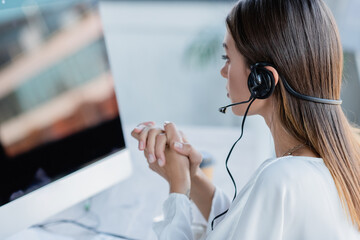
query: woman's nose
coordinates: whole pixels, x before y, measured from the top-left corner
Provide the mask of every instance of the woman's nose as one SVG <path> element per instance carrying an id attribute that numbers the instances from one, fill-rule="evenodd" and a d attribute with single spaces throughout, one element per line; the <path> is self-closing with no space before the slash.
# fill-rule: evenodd
<path id="1" fill-rule="evenodd" d="M 222 77 L 227 78 L 227 68 L 225 64 L 221 69 L 220 72 L 222 76 Z"/>

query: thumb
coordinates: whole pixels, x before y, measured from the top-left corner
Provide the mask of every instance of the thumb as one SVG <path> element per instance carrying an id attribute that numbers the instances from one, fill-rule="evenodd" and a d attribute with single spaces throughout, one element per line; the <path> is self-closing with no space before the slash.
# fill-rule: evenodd
<path id="1" fill-rule="evenodd" d="M 201 153 L 194 149 L 191 144 L 187 143 L 174 142 L 174 148 L 178 153 L 188 157 L 189 158 L 191 163 L 196 163 L 200 164 L 202 160 L 202 156 Z"/>

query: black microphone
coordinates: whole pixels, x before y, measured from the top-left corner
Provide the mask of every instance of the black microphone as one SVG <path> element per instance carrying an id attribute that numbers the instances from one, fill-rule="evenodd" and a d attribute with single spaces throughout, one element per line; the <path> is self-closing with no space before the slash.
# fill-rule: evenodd
<path id="1" fill-rule="evenodd" d="M 241 102 L 235 103 L 221 107 L 217 110 L 220 110 L 218 111 L 224 114 L 226 113 L 226 109 L 229 107 L 236 105 L 243 104 L 250 102 L 253 98 L 252 95 L 249 100 Z"/>

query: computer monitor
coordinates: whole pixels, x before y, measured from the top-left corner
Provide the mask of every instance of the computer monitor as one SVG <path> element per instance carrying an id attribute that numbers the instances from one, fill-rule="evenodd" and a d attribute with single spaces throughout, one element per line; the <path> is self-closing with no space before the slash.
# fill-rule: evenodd
<path id="1" fill-rule="evenodd" d="M 0 2 L 0 224 L 0 240 L 20 230 L 39 222 L 83 200 L 128 177 L 132 173 L 128 150 L 125 145 L 116 96 L 104 39 L 97 0 L 59 0 L 5 1 Z"/>

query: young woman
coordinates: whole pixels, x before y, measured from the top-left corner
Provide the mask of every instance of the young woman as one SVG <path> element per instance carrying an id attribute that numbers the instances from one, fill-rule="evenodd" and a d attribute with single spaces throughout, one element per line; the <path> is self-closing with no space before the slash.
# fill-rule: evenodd
<path id="1" fill-rule="evenodd" d="M 155 127 L 153 122 L 143 123 L 133 130 L 132 135 L 139 140 L 139 149 L 143 150 L 151 168 L 166 179 L 170 186 L 170 194 L 164 205 L 165 220 L 154 227 L 159 239 L 194 239 L 191 230 L 190 197 L 210 224 L 204 239 L 241 239 L 262 240 L 289 239 L 293 240 L 346 239 L 360 239 L 360 145 L 351 126 L 344 115 L 340 105 L 340 92 L 343 62 L 342 51 L 337 28 L 331 13 L 322 0 L 245 0 L 237 3 L 226 18 L 227 30 L 224 42 L 226 62 L 220 73 L 227 81 L 228 96 L 233 103 L 245 102 L 245 104 L 232 106 L 233 113 L 240 116 L 259 114 L 264 118 L 271 131 L 275 144 L 276 158 L 265 161 L 259 168 L 231 204 L 221 191 L 213 186 L 206 178 L 199 168 L 201 156 L 177 129 L 173 123 L 166 123 L 163 128 Z"/>

